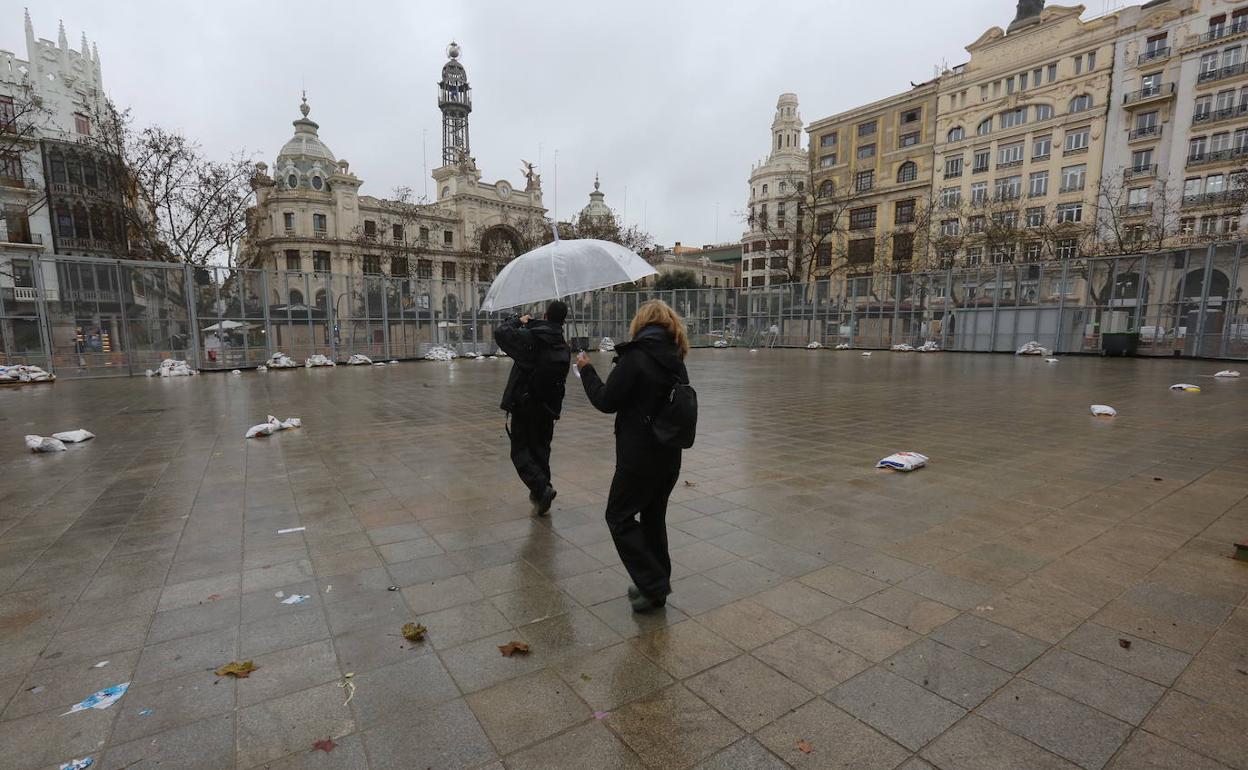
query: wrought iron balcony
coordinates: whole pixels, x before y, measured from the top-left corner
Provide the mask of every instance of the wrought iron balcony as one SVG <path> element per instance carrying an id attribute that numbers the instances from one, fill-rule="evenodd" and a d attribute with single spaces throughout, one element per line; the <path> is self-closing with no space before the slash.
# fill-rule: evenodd
<path id="1" fill-rule="evenodd" d="M 1124 216 L 1136 216 L 1148 214 L 1152 212 L 1153 205 L 1151 201 L 1144 203 L 1128 204 L 1120 207 L 1120 213 Z"/>
<path id="2" fill-rule="evenodd" d="M 1162 127 L 1159 123 L 1154 125 L 1139 127 L 1131 130 L 1129 134 L 1129 141 L 1134 141 L 1144 139 L 1149 139 L 1159 137 L 1162 133 Z"/>
<path id="3" fill-rule="evenodd" d="M 1182 196 L 1182 208 L 1215 205 L 1239 205 L 1248 199 L 1248 191 L 1242 190 L 1222 190 L 1224 191 L 1200 193 Z"/>
<path id="4" fill-rule="evenodd" d="M 1198 83 L 1204 83 L 1216 81 L 1244 74 L 1246 65 L 1243 61 L 1236 64 L 1228 66 L 1200 72 L 1198 76 Z"/>
<path id="5" fill-rule="evenodd" d="M 1240 159 L 1248 156 L 1248 146 L 1243 146 L 1192 154 L 1187 157 L 1186 166 L 1190 167 L 1207 165 Z"/>
<path id="6" fill-rule="evenodd" d="M 1123 173 L 1124 179 L 1128 180 L 1136 178 L 1156 175 L 1158 167 L 1155 163 L 1151 165 L 1130 167 L 1125 168 Z"/>
<path id="7" fill-rule="evenodd" d="M 1236 106 L 1194 114 L 1192 120 L 1192 125 L 1206 125 L 1236 118 L 1244 115 L 1248 115 L 1248 101 Z"/>
<path id="8" fill-rule="evenodd" d="M 25 232 L 14 232 L 10 231 L 6 235 L 0 236 L 0 242 L 10 244 L 43 245 L 43 237 L 41 234 Z"/>
<path id="9" fill-rule="evenodd" d="M 1168 46 L 1161 46 L 1146 51 L 1138 56 L 1138 65 L 1142 65 L 1148 62 L 1168 58 L 1171 54 L 1171 48 Z"/>
<path id="10" fill-rule="evenodd" d="M 1223 24 L 1212 27 L 1209 31 L 1197 37 L 1195 44 L 1199 45 L 1211 42 L 1240 33 L 1248 31 L 1248 21 L 1240 20 L 1229 25 Z"/>
<path id="11" fill-rule="evenodd" d="M 1124 94 L 1123 101 L 1123 105 L 1133 105 L 1165 98 L 1169 98 L 1175 94 L 1175 83 L 1165 83 L 1150 86 L 1131 92 Z"/>
<path id="12" fill-rule="evenodd" d="M 35 190 L 36 186 L 34 180 L 24 177 L 0 173 L 0 187 Z"/>

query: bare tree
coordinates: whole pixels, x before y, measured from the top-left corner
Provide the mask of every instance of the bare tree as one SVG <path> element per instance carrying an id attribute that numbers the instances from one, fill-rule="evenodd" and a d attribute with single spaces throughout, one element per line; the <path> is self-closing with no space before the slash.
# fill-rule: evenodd
<path id="1" fill-rule="evenodd" d="M 1179 226 L 1177 215 L 1182 201 L 1165 179 L 1159 179 L 1148 188 L 1143 200 L 1132 200 L 1134 190 L 1123 182 L 1123 173 L 1102 176 L 1097 184 L 1096 227 L 1095 237 L 1089 240 L 1088 255 L 1104 256 L 1128 254 L 1134 252 L 1159 250 L 1169 243 L 1178 232 Z M 1227 191 L 1228 201 L 1242 200 L 1242 194 L 1237 196 L 1234 191 Z"/>
<path id="2" fill-rule="evenodd" d="M 8 184 L 26 190 L 19 196 L 8 196 L 5 201 L 6 215 L 11 221 L 10 227 L 17 226 L 18 232 L 9 232 L 9 238 L 29 238 L 29 218 L 48 205 L 48 187 L 35 181 L 40 163 L 38 154 L 35 150 L 43 133 L 51 124 L 52 112 L 27 82 L 12 85 L 6 95 L 11 100 L 0 104 L 0 175 L 8 179 Z M 12 266 L 7 259 L 0 262 L 0 275 L 13 278 Z"/>

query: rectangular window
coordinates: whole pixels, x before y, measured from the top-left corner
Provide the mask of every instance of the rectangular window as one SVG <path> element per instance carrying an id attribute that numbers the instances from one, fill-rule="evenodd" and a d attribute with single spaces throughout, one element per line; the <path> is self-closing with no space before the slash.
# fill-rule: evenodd
<path id="1" fill-rule="evenodd" d="M 417 262 L 417 279 L 431 280 L 433 277 L 433 261 L 428 259 L 419 259 Z"/>
<path id="2" fill-rule="evenodd" d="M 983 251 L 982 247 L 968 247 L 966 264 L 969 266 L 979 266 L 982 262 L 982 255 Z M 968 295 L 968 298 L 972 298 L 974 295 Z"/>
<path id="3" fill-rule="evenodd" d="M 963 158 L 960 156 L 945 159 L 945 178 L 949 179 L 962 176 L 963 168 Z"/>
<path id="4" fill-rule="evenodd" d="M 899 138 L 898 147 L 903 148 L 913 146 L 918 144 L 920 139 L 920 133 L 916 131 L 904 134 Z"/>
<path id="5" fill-rule="evenodd" d="M 1088 149 L 1089 139 L 1089 127 L 1083 127 L 1083 128 L 1068 130 L 1065 136 L 1065 152 L 1071 152 L 1081 151 Z"/>
<path id="6" fill-rule="evenodd" d="M 752 264 L 751 269 L 756 270 L 761 270 L 766 269 L 767 262 L 766 258 L 756 258 L 752 260 Z"/>
<path id="7" fill-rule="evenodd" d="M 817 217 L 816 224 L 816 233 L 821 235 L 830 234 L 833 230 L 833 218 L 831 214 L 822 214 Z"/>
<path id="8" fill-rule="evenodd" d="M 947 187 L 940 190 L 939 201 L 941 207 L 948 209 L 957 207 L 961 201 L 961 187 Z"/>
<path id="9" fill-rule="evenodd" d="M 872 206 L 850 210 L 849 227 L 852 230 L 857 230 L 873 228 L 876 224 L 876 207 Z"/>
<path id="10" fill-rule="evenodd" d="M 1000 125 L 1002 129 L 1008 129 L 1027 123 L 1027 107 L 1021 107 L 1013 110 L 1001 113 L 1000 118 Z"/>
<path id="11" fill-rule="evenodd" d="M 369 239 L 375 239 L 377 234 L 376 222 L 372 220 L 364 220 L 364 236 Z"/>
<path id="12" fill-rule="evenodd" d="M 1026 90 L 1028 86 L 1028 73 L 1024 72 L 1018 75 L 1019 86 L 1019 90 Z"/>
<path id="13" fill-rule="evenodd" d="M 1016 244 L 1012 243 L 997 244 L 992 247 L 990 257 L 993 264 L 1011 263 L 1015 260 Z"/>
<path id="14" fill-rule="evenodd" d="M 1086 56 L 1086 67 L 1087 71 L 1091 72 L 1095 69 L 1096 61 L 1096 51 L 1091 51 Z"/>
<path id="15" fill-rule="evenodd" d="M 1057 77 L 1057 63 L 1052 63 L 1048 65 L 1047 72 L 1047 82 L 1052 83 L 1056 81 Z"/>
<path id="16" fill-rule="evenodd" d="M 377 255 L 364 255 L 362 259 L 362 273 L 369 275 L 381 275 L 381 258 Z"/>
<path id="17" fill-rule="evenodd" d="M 404 239 L 404 228 L 402 224 L 392 224 L 392 240 L 396 242 L 402 242 Z"/>
<path id="18" fill-rule="evenodd" d="M 1018 211 L 1012 211 L 999 212 L 992 214 L 992 221 L 995 228 L 1011 230 L 1016 228 L 1018 223 Z"/>
<path id="19" fill-rule="evenodd" d="M 874 120 L 857 125 L 857 137 L 863 137 L 875 134 L 877 129 L 877 124 Z"/>
<path id="20" fill-rule="evenodd" d="M 902 113 L 901 118 L 902 125 L 914 123 L 920 121 L 922 112 L 921 108 L 915 108 Z"/>
<path id="21" fill-rule="evenodd" d="M 1062 239 L 1057 241 L 1055 251 L 1056 255 L 1058 259 L 1073 259 L 1078 257 L 1077 239 Z"/>
<path id="22" fill-rule="evenodd" d="M 443 244 L 447 246 L 452 246 L 454 243 L 454 236 L 453 231 L 449 230 L 444 230 L 443 235 Z"/>
<path id="23" fill-rule="evenodd" d="M 457 281 L 457 263 L 453 261 L 443 261 L 441 264 L 441 276 L 443 281 Z"/>
<path id="24" fill-rule="evenodd" d="M 1015 89 L 1015 78 L 1012 76 L 1005 80 L 1006 86 L 1006 91 L 1007 95 L 1014 93 Z"/>
<path id="25" fill-rule="evenodd" d="M 1083 68 L 1083 55 L 1077 55 L 1073 57 L 1074 63 L 1074 71 L 1076 75 L 1082 74 Z"/>
<path id="26" fill-rule="evenodd" d="M 1191 138 L 1189 142 L 1189 151 L 1188 156 L 1189 160 L 1196 160 L 1203 159 L 1207 150 L 1207 137 L 1201 136 Z"/>
<path id="27" fill-rule="evenodd" d="M 1031 228 L 1036 228 L 1044 225 L 1044 217 L 1045 211 L 1044 207 L 1030 207 L 1026 209 L 1025 216 L 1026 227 Z"/>
<path id="28" fill-rule="evenodd" d="M 836 165 L 837 159 L 837 153 L 830 153 L 820 156 L 819 161 L 819 166 L 822 168 L 829 168 Z"/>
<path id="29" fill-rule="evenodd" d="M 18 154 L 12 152 L 0 154 L 0 176 L 12 180 L 21 180 L 23 176 L 20 158 Z"/>
<path id="30" fill-rule="evenodd" d="M 862 192 L 870 190 L 874 187 L 874 170 L 855 173 L 855 191 Z"/>
<path id="31" fill-rule="evenodd" d="M 313 251 L 313 267 L 315 272 L 327 273 L 331 272 L 331 256 L 329 251 Z"/>
<path id="32" fill-rule="evenodd" d="M 1018 199 L 1021 195 L 1022 179 L 1021 174 L 1012 176 L 999 178 L 994 181 L 994 197 L 998 200 L 1005 201 Z"/>
<path id="33" fill-rule="evenodd" d="M 1184 197 L 1187 198 L 1200 195 L 1202 191 L 1203 179 L 1199 176 L 1185 179 L 1184 186 Z"/>
<path id="34" fill-rule="evenodd" d="M 906 199 L 908 200 L 896 201 L 895 208 L 894 223 L 898 225 L 913 223 L 915 218 L 915 199 Z"/>
<path id="35" fill-rule="evenodd" d="M 1039 241 L 1028 241 L 1025 246 L 1025 254 L 1024 259 L 1028 262 L 1036 262 L 1041 260 L 1043 252 L 1043 243 Z"/>
<path id="36" fill-rule="evenodd" d="M 1051 155 L 1052 139 L 1051 135 L 1045 135 L 1037 137 L 1033 140 L 1032 160 L 1047 158 Z"/>
<path id="37" fill-rule="evenodd" d="M 892 238 L 892 256 L 894 261 L 907 261 L 911 260 L 913 253 L 913 246 L 914 234 L 906 232 L 904 233 L 895 233 Z"/>
<path id="38" fill-rule="evenodd" d="M 838 133 L 834 132 L 833 133 L 825 134 L 820 137 L 820 147 L 825 148 L 834 147 L 837 145 L 838 137 Z"/>
<path id="39" fill-rule="evenodd" d="M 0 130 L 14 131 L 12 124 L 16 118 L 16 111 L 13 98 L 8 96 L 0 96 Z"/>
<path id="40" fill-rule="evenodd" d="M 1216 194 L 1225 191 L 1225 178 L 1223 174 L 1213 174 L 1206 178 L 1205 183 L 1205 192 L 1208 194 Z"/>
<path id="41" fill-rule="evenodd" d="M 852 265 L 869 265 L 874 261 L 875 249 L 875 239 L 867 238 L 861 239 L 850 240 L 848 244 L 848 262 Z"/>
<path id="42" fill-rule="evenodd" d="M 1043 72 L 1043 68 L 1035 68 L 1032 73 L 1032 81 L 1036 87 L 1040 86 L 1042 82 Z"/>
<path id="43" fill-rule="evenodd" d="M 831 244 L 823 243 L 816 246 L 816 267 L 830 267 L 832 263 L 832 257 Z"/>
<path id="44" fill-rule="evenodd" d="M 301 271 L 302 267 L 301 256 L 299 250 L 285 250 L 285 256 L 286 270 L 291 271 Z"/>
<path id="45" fill-rule="evenodd" d="M 977 173 L 989 170 L 991 155 L 991 149 L 974 150 L 973 165 L 973 171 Z"/>
<path id="46" fill-rule="evenodd" d="M 1218 67 L 1218 54 L 1214 52 L 1202 54 L 1199 64 L 1199 74 L 1198 79 L 1210 79 L 1215 72 L 1216 74 Z"/>
<path id="47" fill-rule="evenodd" d="M 1056 208 L 1056 220 L 1059 224 L 1066 223 L 1077 223 L 1082 221 L 1082 212 L 1083 204 L 1080 202 L 1059 204 Z"/>
<path id="48" fill-rule="evenodd" d="M 985 204 L 988 199 L 988 183 L 984 181 L 972 183 L 970 190 L 970 203 L 977 206 Z"/>
<path id="49" fill-rule="evenodd" d="M 1194 121 L 1197 122 L 1208 119 L 1213 109 L 1213 97 L 1210 95 L 1204 95 L 1196 99 L 1194 103 Z"/>
<path id="50" fill-rule="evenodd" d="M 390 274 L 394 277 L 407 277 L 409 269 L 408 259 L 405 257 L 396 257 L 391 257 L 391 265 Z"/>
<path id="51" fill-rule="evenodd" d="M 1029 197 L 1041 197 L 1048 194 L 1049 172 L 1046 170 L 1031 173 L 1029 177 Z"/>
<path id="52" fill-rule="evenodd" d="M 291 212 L 286 212 L 283 214 L 284 228 L 288 234 L 294 231 L 295 227 L 295 214 Z"/>
<path id="53" fill-rule="evenodd" d="M 875 157 L 876 151 L 876 147 L 874 143 L 868 144 L 859 146 L 856 152 L 857 159 L 862 160 Z"/>
<path id="54" fill-rule="evenodd" d="M 1128 207 L 1134 207 L 1143 206 L 1149 204 L 1150 194 L 1150 188 L 1142 187 L 1144 188 L 1133 188 L 1128 191 Z"/>
<path id="55" fill-rule="evenodd" d="M 980 90 L 981 102 L 987 101 L 989 97 L 988 92 L 988 84 L 980 85 Z"/>
<path id="56" fill-rule="evenodd" d="M 956 219 L 947 219 L 942 221 L 940 231 L 942 236 L 958 236 L 960 233 L 960 220 L 955 218 Z"/>
<path id="57" fill-rule="evenodd" d="M 323 233 L 327 230 L 327 218 L 325 214 L 313 213 L 313 218 L 314 232 Z"/>
<path id="58" fill-rule="evenodd" d="M 985 231 L 987 222 L 987 218 L 982 215 L 969 216 L 967 222 L 967 230 L 968 234 L 979 234 Z"/>
<path id="59" fill-rule="evenodd" d="M 998 167 L 1005 167 L 1018 165 L 1023 162 L 1023 142 L 1019 141 L 1011 144 L 1001 145 L 998 149 Z"/>
<path id="60" fill-rule="evenodd" d="M 1044 104 L 1037 104 L 1035 107 L 1035 120 L 1038 122 L 1048 120 L 1052 118 L 1054 113 L 1052 105 Z"/>
<path id="61" fill-rule="evenodd" d="M 1230 148 L 1230 132 L 1220 132 L 1212 135 L 1210 138 L 1209 151 L 1215 153 L 1222 152 Z"/>
<path id="62" fill-rule="evenodd" d="M 1148 169 L 1152 166 L 1153 148 L 1146 149 L 1133 152 L 1132 159 L 1132 171 L 1143 171 Z"/>
<path id="63" fill-rule="evenodd" d="M 777 270 L 784 271 L 787 267 L 787 257 L 783 256 L 772 256 L 769 261 L 771 265 L 769 265 L 772 270 Z"/>
<path id="64" fill-rule="evenodd" d="M 1060 191 L 1065 193 L 1084 189 L 1085 185 L 1086 171 L 1086 164 L 1079 164 L 1062 168 L 1061 186 Z"/>
<path id="65" fill-rule="evenodd" d="M 75 132 L 80 135 L 87 136 L 91 135 L 91 124 L 90 120 L 87 116 L 80 114 L 74 114 L 75 128 Z"/>
<path id="66" fill-rule="evenodd" d="M 428 227 L 419 227 L 419 232 L 420 242 L 427 244 L 429 241 L 429 235 L 430 233 Z"/>

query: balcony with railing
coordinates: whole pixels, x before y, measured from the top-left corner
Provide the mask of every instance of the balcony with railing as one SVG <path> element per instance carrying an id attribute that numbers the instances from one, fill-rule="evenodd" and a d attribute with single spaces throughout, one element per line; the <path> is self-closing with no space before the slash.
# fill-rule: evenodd
<path id="1" fill-rule="evenodd" d="M 15 176 L 5 173 L 0 173 L 0 187 L 7 188 L 22 189 L 35 191 L 37 186 L 33 179 L 20 176 Z"/>
<path id="2" fill-rule="evenodd" d="M 1243 116 L 1248 115 L 1248 102 L 1246 102 L 1235 106 L 1216 110 L 1202 112 L 1198 112 L 1193 115 L 1192 122 L 1192 126 L 1203 125 L 1207 125 L 1237 118 Z"/>
<path id="3" fill-rule="evenodd" d="M 1129 132 L 1129 141 L 1139 141 L 1158 138 L 1162 133 L 1162 127 L 1159 123 L 1154 125 L 1138 127 Z"/>
<path id="4" fill-rule="evenodd" d="M 59 246 L 64 249 L 88 251 L 101 251 L 108 252 L 114 250 L 114 243 L 107 241 L 98 239 L 65 237 L 59 239 Z"/>
<path id="5" fill-rule="evenodd" d="M 1244 61 L 1236 64 L 1208 70 L 1200 72 L 1196 83 L 1201 84 L 1214 82 L 1242 75 L 1248 70 Z"/>
<path id="6" fill-rule="evenodd" d="M 1248 191 L 1235 189 L 1193 194 L 1183 196 L 1181 204 L 1183 208 L 1191 208 L 1205 206 L 1242 205 L 1248 198 Z"/>
<path id="7" fill-rule="evenodd" d="M 1120 214 L 1125 217 L 1140 216 L 1151 214 L 1154 203 L 1151 202 L 1128 204 L 1119 207 Z"/>
<path id="8" fill-rule="evenodd" d="M 9 245 L 28 246 L 42 246 L 44 241 L 41 234 L 25 232 L 10 232 L 0 234 L 0 243 Z"/>
<path id="9" fill-rule="evenodd" d="M 1157 61 L 1168 58 L 1172 52 L 1170 46 L 1161 46 L 1152 48 L 1139 55 L 1137 65 L 1141 66 L 1149 62 Z"/>
<path id="10" fill-rule="evenodd" d="M 1248 20 L 1235 20 L 1230 24 L 1220 24 L 1212 27 L 1205 33 L 1188 39 L 1184 47 L 1189 48 L 1207 45 L 1234 36 L 1248 32 Z"/>
<path id="11" fill-rule="evenodd" d="M 1189 154 L 1185 164 L 1188 168 L 1238 160 L 1248 157 L 1248 146 L 1242 146 L 1197 153 Z"/>
<path id="12" fill-rule="evenodd" d="M 1175 83 L 1162 83 L 1149 86 L 1124 94 L 1123 99 L 1123 104 L 1129 107 L 1133 107 L 1173 97 L 1176 91 Z"/>
<path id="13" fill-rule="evenodd" d="M 1139 178 L 1153 176 L 1157 174 L 1158 167 L 1156 163 L 1149 165 L 1128 167 L 1124 169 L 1123 175 L 1125 180 L 1129 180 Z"/>

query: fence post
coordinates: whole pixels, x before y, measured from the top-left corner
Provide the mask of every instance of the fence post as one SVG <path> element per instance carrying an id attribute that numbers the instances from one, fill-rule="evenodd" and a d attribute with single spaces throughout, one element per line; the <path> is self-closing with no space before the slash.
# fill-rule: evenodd
<path id="1" fill-rule="evenodd" d="M 1238 325 L 1236 319 L 1239 308 L 1239 302 L 1233 298 L 1238 287 L 1242 253 L 1242 242 L 1236 244 L 1235 267 L 1228 286 L 1227 295 L 1224 300 L 1225 317 L 1219 350 L 1219 358 L 1227 358 L 1227 351 L 1228 339 L 1233 336 Z"/>
<path id="2" fill-rule="evenodd" d="M 997 342 L 997 335 L 999 319 L 999 304 L 1002 291 L 1003 275 L 1003 264 L 998 263 L 995 278 L 995 289 L 993 295 L 993 302 L 992 315 L 990 327 L 990 340 L 987 348 L 987 352 L 996 352 Z"/>
<path id="3" fill-rule="evenodd" d="M 1197 318 L 1196 343 L 1193 349 L 1194 357 L 1201 357 L 1204 343 L 1204 332 L 1206 324 L 1206 316 L 1208 308 L 1208 300 L 1214 253 L 1216 248 L 1215 244 L 1210 244 L 1206 251 L 1199 311 Z"/>
<path id="4" fill-rule="evenodd" d="M 1133 319 L 1131 328 L 1138 337 L 1140 327 L 1141 313 L 1146 297 L 1146 291 L 1148 288 L 1148 277 L 1149 255 L 1146 253 L 1142 255 L 1142 266 L 1137 269 L 1137 275 L 1138 277 L 1136 295 L 1136 303 L 1133 315 Z"/>
<path id="5" fill-rule="evenodd" d="M 1061 352 L 1064 330 L 1064 310 L 1067 287 L 1069 263 L 1065 260 L 1061 261 L 1062 269 L 1060 283 L 1060 290 L 1058 300 L 1058 313 L 1056 334 L 1057 338 L 1055 342 L 1053 351 L 1055 355 Z"/>
<path id="6" fill-rule="evenodd" d="M 262 314 L 265 331 L 265 358 L 266 362 L 273 356 L 273 329 L 271 320 L 270 303 L 268 298 L 270 295 L 268 280 L 269 270 L 260 270 L 261 288 L 261 300 Z"/>
<path id="7" fill-rule="evenodd" d="M 46 371 L 54 374 L 55 370 L 50 322 L 47 310 L 47 297 L 42 266 L 42 255 L 36 254 L 33 259 L 35 287 L 37 291 L 36 315 L 40 338 L 40 343 L 45 353 L 45 359 Z"/>
<path id="8" fill-rule="evenodd" d="M 185 292 L 189 326 L 190 346 L 194 362 L 193 369 L 199 369 L 202 364 L 202 353 L 200 349 L 200 337 L 196 291 L 194 283 L 193 267 L 189 264 L 183 263 L 182 268 L 184 279 Z"/>

